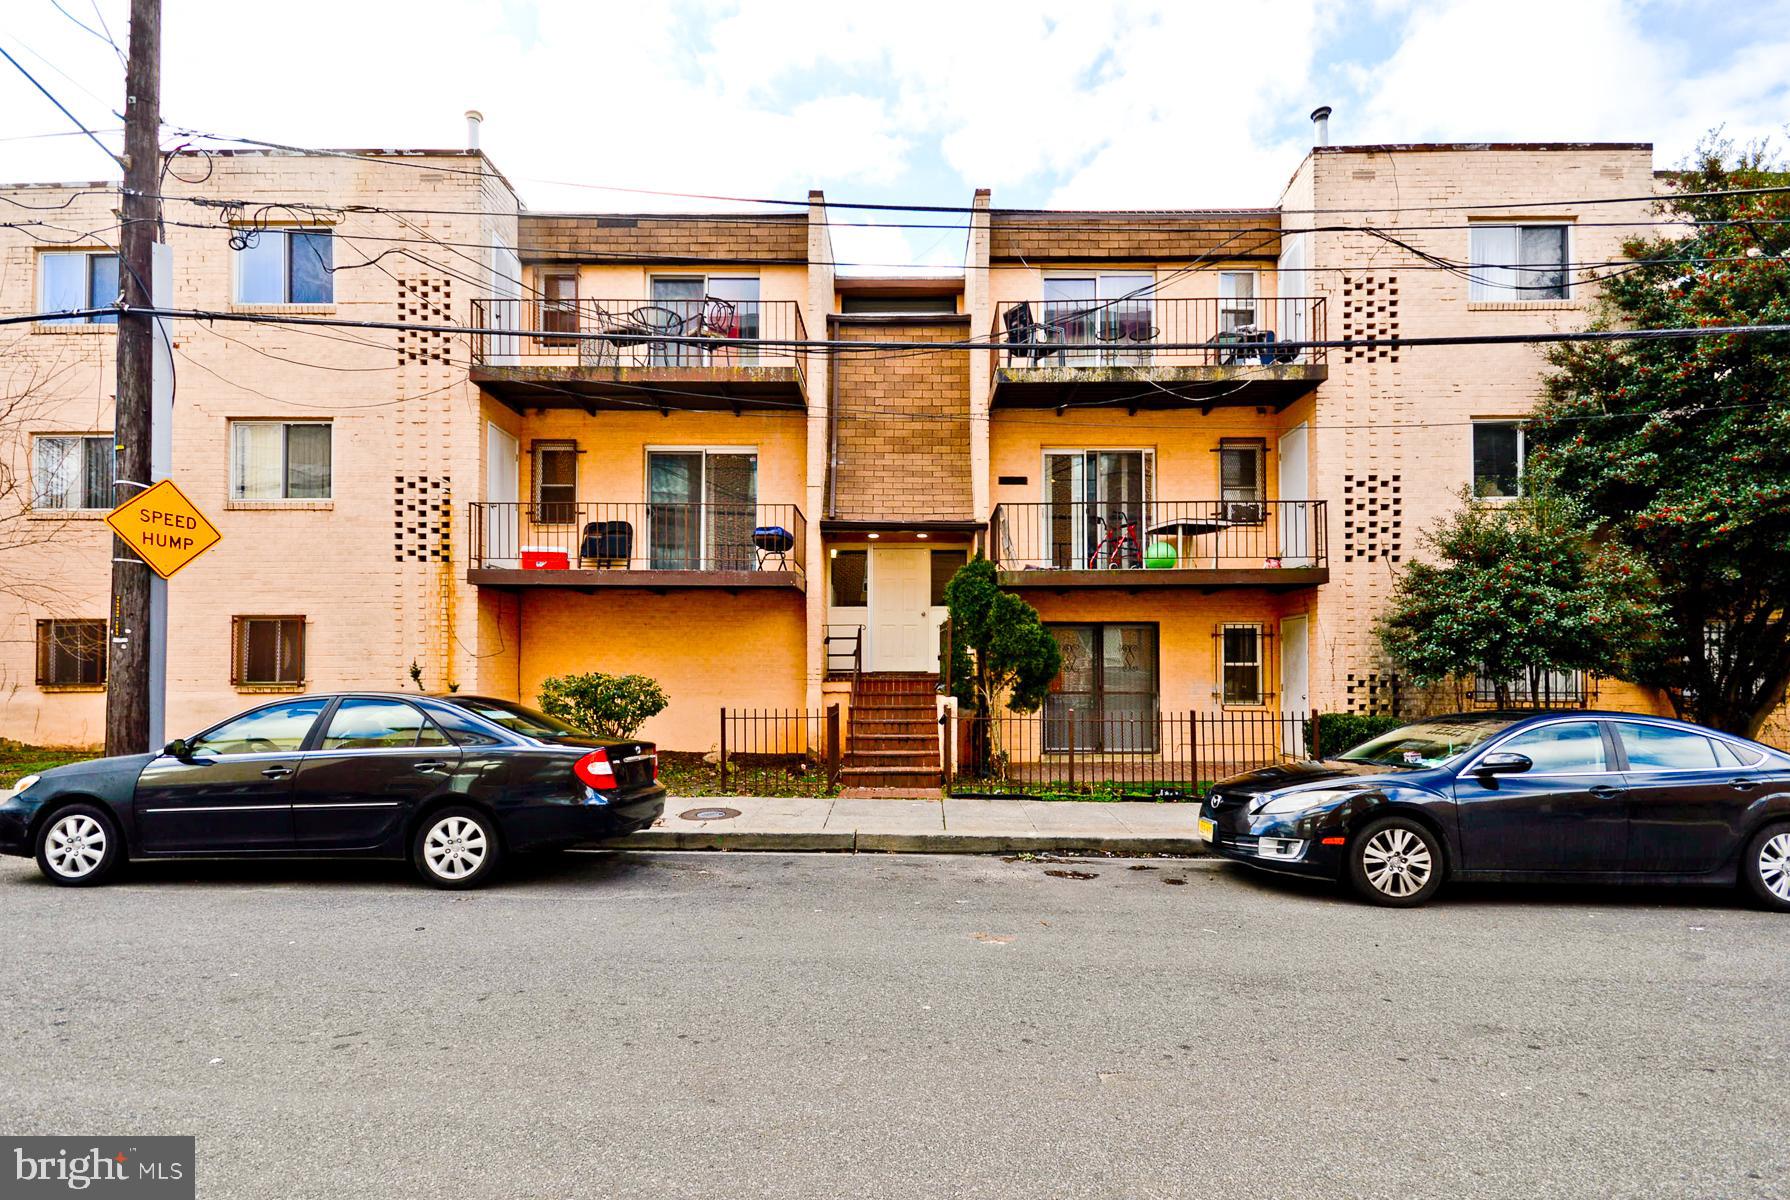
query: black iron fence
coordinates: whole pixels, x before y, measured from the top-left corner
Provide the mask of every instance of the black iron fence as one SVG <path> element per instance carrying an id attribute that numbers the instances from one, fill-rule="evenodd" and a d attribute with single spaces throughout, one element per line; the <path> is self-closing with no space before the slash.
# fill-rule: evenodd
<path id="1" fill-rule="evenodd" d="M 843 751 L 841 709 L 836 703 L 823 710 L 793 709 L 721 708 L 718 762 L 720 792 L 740 795 L 827 795 L 838 789 Z"/>
<path id="2" fill-rule="evenodd" d="M 757 571 L 805 573 L 806 527 L 802 512 L 792 504 L 540 502 L 475 502 L 469 506 L 474 565 L 486 569 L 598 569 L 687 571 Z"/>
<path id="3" fill-rule="evenodd" d="M 1182 367 L 1316 363 L 1325 361 L 1325 349 L 1281 345 L 1326 340 L 1326 309 L 1323 297 L 1290 296 L 1273 298 L 1156 298 L 1005 300 L 997 303 L 991 336 L 1003 349 L 995 355 L 1001 368 L 1120 366 Z"/>
<path id="4" fill-rule="evenodd" d="M 473 325 L 484 332 L 472 335 L 473 363 L 484 366 L 546 365 L 699 368 L 742 367 L 802 367 L 797 347 L 760 345 L 758 341 L 803 342 L 807 334 L 797 301 L 730 300 L 707 297 L 680 300 L 499 298 L 474 299 L 472 303 Z"/>
<path id="5" fill-rule="evenodd" d="M 948 716 L 947 788 L 950 794 L 1050 797 L 1099 796 L 1174 800 L 1199 798 L 1216 781 L 1246 770 L 1315 756 L 1317 748 L 1311 744 L 1313 714 L 1267 710 L 1206 713 L 1083 713 L 1064 707 L 1026 715 Z"/>
<path id="6" fill-rule="evenodd" d="M 1325 501 L 1198 500 L 1194 501 L 1148 500 L 1128 509 L 1116 504 L 1078 501 L 1000 504 L 991 517 L 992 560 L 1002 570 L 1215 569 L 1261 569 L 1327 567 Z"/>

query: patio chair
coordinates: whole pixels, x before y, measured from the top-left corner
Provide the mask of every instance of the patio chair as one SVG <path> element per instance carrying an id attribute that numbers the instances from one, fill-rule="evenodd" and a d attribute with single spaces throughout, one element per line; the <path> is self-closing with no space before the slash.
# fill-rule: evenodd
<path id="1" fill-rule="evenodd" d="M 1058 360 L 1058 365 L 1066 365 L 1066 352 L 1060 330 L 1052 325 L 1038 323 L 1034 318 L 1030 302 L 1021 302 L 1007 309 L 1003 315 L 1009 359 L 1030 358 L 1035 365 L 1038 360 L 1054 354 Z"/>
<path id="2" fill-rule="evenodd" d="M 624 569 L 630 563 L 634 531 L 630 521 L 592 521 L 584 527 L 580 547 L 580 560 L 596 561 L 600 569 L 609 568 L 618 562 Z"/>

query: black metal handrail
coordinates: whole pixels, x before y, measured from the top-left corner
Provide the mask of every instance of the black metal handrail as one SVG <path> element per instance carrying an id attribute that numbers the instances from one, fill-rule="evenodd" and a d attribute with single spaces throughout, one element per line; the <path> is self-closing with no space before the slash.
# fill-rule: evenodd
<path id="1" fill-rule="evenodd" d="M 1008 299 L 997 302 L 990 337 L 1003 348 L 994 355 L 1001 368 L 1146 366 L 1165 367 L 1271 365 L 1325 362 L 1326 348 L 1280 345 L 1326 339 L 1326 305 L 1324 297 L 1289 296 L 1247 299 L 1154 297 L 1107 300 Z"/>
<path id="2" fill-rule="evenodd" d="M 755 367 L 801 367 L 801 356 L 795 347 L 759 345 L 759 339 L 797 343 L 807 338 L 798 302 L 707 299 L 701 300 L 480 298 L 471 301 L 474 328 L 509 331 L 476 333 L 472 337 L 472 362 L 484 366 L 558 364 L 573 359 L 579 366 L 700 368 Z"/>
<path id="3" fill-rule="evenodd" d="M 1129 509 L 1117 504 L 1086 502 L 1004 503 L 995 507 L 991 520 L 992 561 L 1001 570 L 1043 570 L 1262 569 L 1327 567 L 1326 509 L 1324 501 L 1207 500 L 1149 500 Z"/>
<path id="4" fill-rule="evenodd" d="M 801 575 L 805 572 L 806 526 L 802 513 L 794 504 L 542 501 L 531 502 L 473 502 L 469 511 L 473 564 L 484 569 L 581 569 L 691 571 L 786 571 Z"/>

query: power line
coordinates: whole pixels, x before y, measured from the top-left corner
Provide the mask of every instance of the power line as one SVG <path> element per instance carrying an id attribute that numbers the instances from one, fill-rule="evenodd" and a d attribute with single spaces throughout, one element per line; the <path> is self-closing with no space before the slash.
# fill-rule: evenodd
<path id="1" fill-rule="evenodd" d="M 110 161 L 119 167 L 123 167 L 123 161 L 102 143 L 94 132 L 82 122 L 52 93 L 43 85 L 15 58 L 4 47 L 0 47 L 0 54 L 60 111 L 106 155 Z"/>

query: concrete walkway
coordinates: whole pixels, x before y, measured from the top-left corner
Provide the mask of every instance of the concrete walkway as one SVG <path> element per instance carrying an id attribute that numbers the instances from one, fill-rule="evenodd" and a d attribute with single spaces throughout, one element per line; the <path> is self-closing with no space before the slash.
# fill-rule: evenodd
<path id="1" fill-rule="evenodd" d="M 654 827 L 606 844 L 637 849 L 796 850 L 970 853 L 1101 851 L 1122 854 L 1204 854 L 1195 829 L 1196 803 L 1102 802 L 964 799 L 701 798 L 670 797 L 663 817 Z"/>

